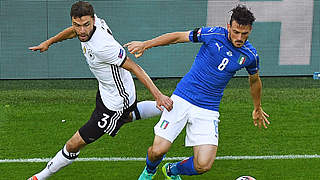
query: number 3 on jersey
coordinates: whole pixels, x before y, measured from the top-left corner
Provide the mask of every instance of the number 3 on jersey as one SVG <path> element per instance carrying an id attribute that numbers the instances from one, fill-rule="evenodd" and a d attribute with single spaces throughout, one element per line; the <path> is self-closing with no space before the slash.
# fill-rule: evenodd
<path id="1" fill-rule="evenodd" d="M 224 70 L 226 66 L 229 62 L 229 59 L 228 58 L 224 58 L 221 63 L 222 64 L 219 64 L 218 68 L 220 71 Z"/>

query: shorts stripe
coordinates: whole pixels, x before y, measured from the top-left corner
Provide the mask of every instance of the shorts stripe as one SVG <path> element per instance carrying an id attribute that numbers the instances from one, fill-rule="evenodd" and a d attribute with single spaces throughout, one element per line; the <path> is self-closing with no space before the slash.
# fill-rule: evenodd
<path id="1" fill-rule="evenodd" d="M 110 119 L 109 125 L 108 126 L 105 130 L 104 132 L 110 135 L 111 135 L 114 130 L 115 130 L 117 123 L 120 118 L 122 114 L 122 111 L 117 111 Z"/>
<path id="2" fill-rule="evenodd" d="M 113 124 L 113 125 L 110 132 L 107 134 L 111 135 L 115 129 L 117 125 L 118 120 L 119 120 L 123 113 L 121 112 L 123 111 L 117 111 L 116 114 L 117 115 L 114 119 L 116 120 L 112 120 Z"/>

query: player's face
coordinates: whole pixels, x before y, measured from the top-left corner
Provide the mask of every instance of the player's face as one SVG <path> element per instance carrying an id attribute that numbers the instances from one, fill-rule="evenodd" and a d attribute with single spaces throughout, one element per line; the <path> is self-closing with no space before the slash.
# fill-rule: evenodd
<path id="1" fill-rule="evenodd" d="M 79 40 L 82 42 L 88 41 L 89 39 L 89 38 L 93 32 L 94 22 L 94 18 L 93 18 L 90 16 L 82 16 L 81 18 L 77 17 L 76 18 L 72 17 L 72 25 L 77 35 Z"/>
<path id="2" fill-rule="evenodd" d="M 251 34 L 252 26 L 250 25 L 239 25 L 236 21 L 232 21 L 232 22 L 231 26 L 229 23 L 227 27 L 228 27 L 229 39 L 235 47 L 239 48 L 242 47 L 247 40 L 249 36 L 250 32 Z"/>

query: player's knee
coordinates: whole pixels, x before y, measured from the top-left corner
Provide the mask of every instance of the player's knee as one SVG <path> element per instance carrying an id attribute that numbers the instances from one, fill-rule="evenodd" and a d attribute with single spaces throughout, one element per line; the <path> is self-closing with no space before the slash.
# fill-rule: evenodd
<path id="1" fill-rule="evenodd" d="M 86 145 L 81 142 L 76 140 L 77 139 L 71 138 L 66 144 L 66 150 L 69 152 L 75 153 L 79 151 L 80 151 L 81 148 L 85 146 Z"/>
<path id="2" fill-rule="evenodd" d="M 158 159 L 162 158 L 165 153 L 166 153 L 161 147 L 153 146 L 151 147 L 150 147 L 148 151 L 149 155 L 150 155 L 156 159 Z"/>
<path id="3" fill-rule="evenodd" d="M 200 174 L 207 172 L 212 168 L 212 164 L 214 163 L 204 162 L 198 162 L 194 164 L 194 167 L 196 171 Z"/>
<path id="4" fill-rule="evenodd" d="M 79 152 L 81 148 L 82 148 L 87 145 L 86 144 L 82 137 L 80 136 L 79 132 L 77 132 L 67 141 L 66 145 L 66 149 L 68 152 L 75 153 Z"/>
<path id="5" fill-rule="evenodd" d="M 66 144 L 66 150 L 69 152 L 75 153 L 79 151 L 80 149 L 77 144 L 69 140 Z"/>

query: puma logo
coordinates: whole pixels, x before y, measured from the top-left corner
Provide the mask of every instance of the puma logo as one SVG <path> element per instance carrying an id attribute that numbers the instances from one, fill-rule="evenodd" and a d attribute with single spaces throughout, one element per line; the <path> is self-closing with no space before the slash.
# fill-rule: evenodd
<path id="1" fill-rule="evenodd" d="M 220 50 L 223 46 L 219 46 L 219 44 L 217 43 L 214 44 L 217 46 L 219 52 Z"/>

